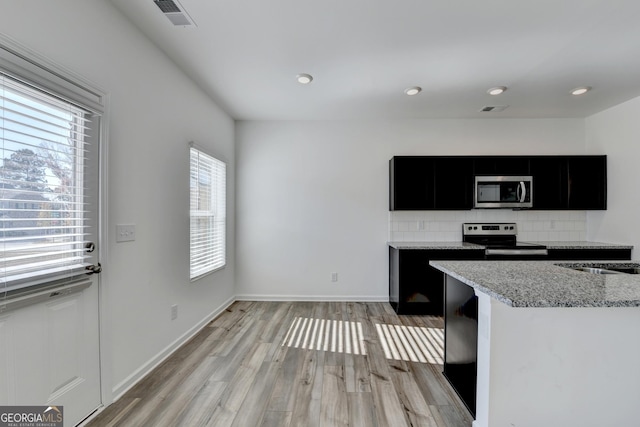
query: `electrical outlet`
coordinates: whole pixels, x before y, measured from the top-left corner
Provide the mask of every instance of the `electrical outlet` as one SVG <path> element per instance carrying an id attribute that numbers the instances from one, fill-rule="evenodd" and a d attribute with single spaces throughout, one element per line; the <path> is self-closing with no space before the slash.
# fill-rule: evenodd
<path id="1" fill-rule="evenodd" d="M 178 316 L 178 306 L 179 305 L 175 304 L 171 306 L 171 320 L 176 320 Z"/>
<path id="2" fill-rule="evenodd" d="M 333 282 L 337 282 L 338 280 L 338 274 L 337 272 L 333 272 L 332 274 L 331 272 L 331 281 Z"/>
<path id="3" fill-rule="evenodd" d="M 129 224 L 127 225 L 116 225 L 116 242 L 121 242 L 134 241 L 136 232 L 134 224 Z"/>
<path id="4" fill-rule="evenodd" d="M 426 228 L 425 227 L 424 221 L 417 221 L 416 228 L 418 231 L 422 231 Z"/>

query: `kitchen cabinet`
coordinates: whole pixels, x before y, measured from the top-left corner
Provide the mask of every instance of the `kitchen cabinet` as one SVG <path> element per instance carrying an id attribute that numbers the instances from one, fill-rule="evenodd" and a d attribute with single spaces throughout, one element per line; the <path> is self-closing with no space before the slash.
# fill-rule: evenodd
<path id="1" fill-rule="evenodd" d="M 484 258 L 484 249 L 400 249 L 389 247 L 389 300 L 391 305 L 398 314 L 417 314 L 442 316 L 444 308 L 444 274 L 429 265 L 430 260 L 479 260 Z"/>
<path id="2" fill-rule="evenodd" d="M 467 210 L 473 208 L 474 175 L 533 175 L 533 210 L 605 210 L 607 205 L 607 180 L 606 155 L 597 156 L 395 156 L 390 161 L 390 170 L 389 210 Z"/>
<path id="3" fill-rule="evenodd" d="M 539 156 L 531 158 L 531 174 L 534 180 L 534 204 L 533 209 L 544 210 L 605 210 L 607 205 L 607 179 L 606 156 Z"/>
<path id="4" fill-rule="evenodd" d="M 594 260 L 598 261 L 603 260 L 631 260 L 631 249 L 625 249 L 611 248 L 607 249 L 595 248 L 566 249 L 562 248 L 548 248 L 547 260 Z"/>
<path id="5" fill-rule="evenodd" d="M 389 210 L 425 210 L 434 209 L 434 163 L 433 158 L 420 156 L 396 156 L 391 159 L 389 165 L 389 171 L 390 175 L 389 180 Z"/>
<path id="6" fill-rule="evenodd" d="M 446 260 L 485 260 L 484 247 L 472 248 L 426 249 L 400 249 L 389 246 L 389 303 L 398 314 L 444 315 L 444 277 L 443 273 L 429 265 L 429 261 Z M 549 247 L 548 256 L 538 259 L 543 261 L 564 260 L 618 260 L 622 261 L 631 259 L 631 249 L 593 247 L 573 248 L 557 248 Z M 523 259 L 530 260 L 531 256 L 527 256 Z"/>
<path id="7" fill-rule="evenodd" d="M 606 171 L 606 156 L 572 156 L 567 158 L 567 207 L 571 210 L 602 210 L 606 209 L 607 200 Z"/>
<path id="8" fill-rule="evenodd" d="M 530 166 L 529 165 L 529 158 L 525 156 L 480 156 L 473 158 L 474 175 L 529 175 Z"/>
<path id="9" fill-rule="evenodd" d="M 472 184 L 473 176 L 471 159 L 466 157 L 428 156 L 395 156 L 390 160 L 389 169 L 390 174 L 389 185 L 389 210 L 467 210 L 472 208 Z"/>
<path id="10" fill-rule="evenodd" d="M 470 210 L 473 206 L 473 184 L 472 161 L 470 158 L 460 157 L 443 157 L 434 159 L 434 209 L 443 210 Z"/>
<path id="11" fill-rule="evenodd" d="M 447 314 L 445 321 L 445 375 L 470 408 L 475 408 L 473 427 L 520 426 L 616 426 L 639 425 L 636 407 L 640 371 L 635 368 L 640 350 L 640 340 L 636 339 L 640 312 L 640 279 L 638 275 L 620 274 L 611 279 L 538 262 L 507 263 L 486 261 L 486 267 L 471 263 L 439 261 L 434 266 L 446 272 Z"/>
<path id="12" fill-rule="evenodd" d="M 476 409 L 477 363 L 478 311 L 478 299 L 473 288 L 457 280 L 451 280 L 450 276 L 445 275 L 443 280 L 445 284 L 445 344 L 443 373 L 475 419 Z"/>
<path id="13" fill-rule="evenodd" d="M 567 196 L 567 182 L 566 165 L 567 161 L 566 157 L 556 156 L 540 156 L 530 158 L 530 169 L 533 180 L 533 205 L 532 209 L 541 210 L 556 210 L 565 209 L 567 206 L 566 200 Z"/>

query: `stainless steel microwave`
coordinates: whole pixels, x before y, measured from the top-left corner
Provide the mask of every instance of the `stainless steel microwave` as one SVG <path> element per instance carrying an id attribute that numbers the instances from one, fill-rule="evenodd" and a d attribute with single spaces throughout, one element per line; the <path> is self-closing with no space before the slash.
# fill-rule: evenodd
<path id="1" fill-rule="evenodd" d="M 532 195 L 533 185 L 533 178 L 530 176 L 475 176 L 474 199 L 474 208 L 531 208 L 533 205 Z"/>

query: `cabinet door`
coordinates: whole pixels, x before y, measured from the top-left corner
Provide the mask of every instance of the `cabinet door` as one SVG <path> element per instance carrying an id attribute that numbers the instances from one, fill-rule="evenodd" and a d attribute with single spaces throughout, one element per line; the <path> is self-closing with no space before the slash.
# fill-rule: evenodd
<path id="1" fill-rule="evenodd" d="M 568 184 L 567 193 L 568 209 L 584 210 L 602 210 L 606 209 L 606 202 L 607 196 L 606 185 L 606 156 L 572 156 L 567 159 L 567 168 Z"/>
<path id="2" fill-rule="evenodd" d="M 434 208 L 434 191 L 433 187 L 434 179 L 433 159 L 429 157 L 411 157 L 397 156 L 390 159 L 389 170 L 390 174 L 389 189 L 390 200 L 389 201 L 389 210 L 425 210 Z"/>
<path id="3" fill-rule="evenodd" d="M 530 158 L 530 162 L 531 174 L 533 178 L 533 209 L 544 210 L 567 209 L 567 178 L 566 157 L 560 156 L 543 156 Z"/>
<path id="4" fill-rule="evenodd" d="M 548 251 L 548 259 L 551 260 L 631 260 L 631 249 L 594 249 L 590 248 L 578 249 L 554 249 L 550 248 Z"/>
<path id="5" fill-rule="evenodd" d="M 477 175 L 529 175 L 529 158 L 521 156 L 482 156 L 474 158 L 473 162 L 474 166 L 474 173 Z"/>
<path id="6" fill-rule="evenodd" d="M 434 208 L 440 210 L 466 210 L 473 208 L 473 195 L 472 191 L 473 183 L 473 166 L 472 159 L 467 157 L 436 157 L 434 160 L 434 175 L 435 179 L 434 186 Z"/>
<path id="7" fill-rule="evenodd" d="M 444 277 L 443 273 L 429 265 L 429 260 L 471 260 L 484 259 L 484 250 L 480 249 L 450 250 L 439 250 L 399 249 L 389 248 L 389 302 L 398 314 L 404 314 L 443 315 L 444 305 Z"/>

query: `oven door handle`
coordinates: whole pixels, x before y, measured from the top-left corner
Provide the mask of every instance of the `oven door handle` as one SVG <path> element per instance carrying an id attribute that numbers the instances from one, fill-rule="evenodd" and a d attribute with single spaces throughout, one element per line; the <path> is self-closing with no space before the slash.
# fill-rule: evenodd
<path id="1" fill-rule="evenodd" d="M 548 251 L 545 247 L 545 249 L 485 249 L 485 255 L 544 255 L 544 256 L 548 255 Z"/>

